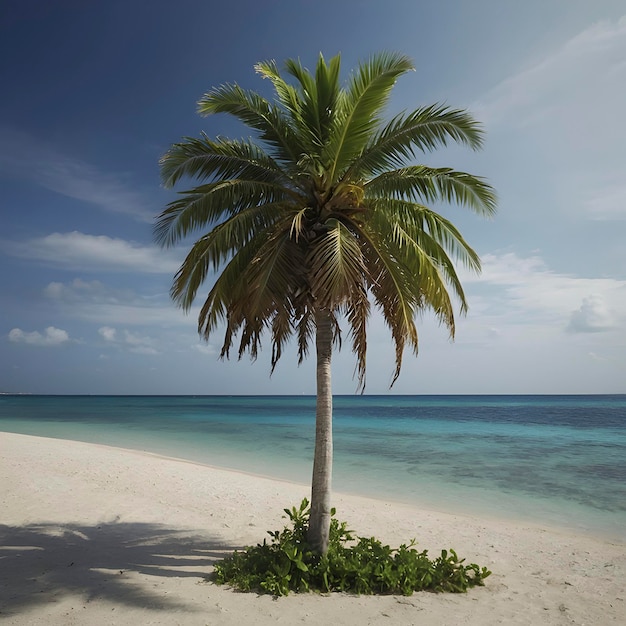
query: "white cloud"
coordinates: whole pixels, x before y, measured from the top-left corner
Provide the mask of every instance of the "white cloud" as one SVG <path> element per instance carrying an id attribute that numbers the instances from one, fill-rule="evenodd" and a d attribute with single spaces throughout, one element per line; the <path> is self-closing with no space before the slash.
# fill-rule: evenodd
<path id="1" fill-rule="evenodd" d="M 37 331 L 26 332 L 18 328 L 14 328 L 9 332 L 8 337 L 9 341 L 17 343 L 24 343 L 37 346 L 56 346 L 61 345 L 70 341 L 67 331 L 50 326 L 45 329 L 43 334 Z"/>
<path id="2" fill-rule="evenodd" d="M 554 202 L 552 207 L 542 207 L 542 218 L 547 210 L 567 213 L 566 220 L 579 215 L 595 220 L 626 220 L 626 187 L 623 181 L 626 164 L 626 124 L 621 122 L 626 102 L 626 15 L 617 21 L 603 21 L 596 23 L 564 42 L 543 59 L 528 64 L 526 68 L 504 80 L 471 107 L 474 113 L 486 125 L 491 140 L 506 142 L 506 152 L 501 156 L 514 167 L 515 175 L 528 183 L 523 195 L 527 203 Z"/>
<path id="3" fill-rule="evenodd" d="M 111 327 L 116 325 L 133 326 L 157 326 L 162 330 L 168 328 L 187 328 L 195 332 L 198 308 L 194 307 L 187 316 L 170 300 L 168 293 L 141 295 L 132 290 L 115 288 L 106 285 L 99 281 L 86 281 L 76 279 L 68 283 L 52 282 L 43 289 L 44 295 L 53 301 L 61 312 L 70 318 L 92 322 L 104 327 Z"/>
<path id="4" fill-rule="evenodd" d="M 195 331 L 197 324 L 196 319 L 193 314 L 185 315 L 173 305 L 151 306 L 143 306 L 125 303 L 105 305 L 97 305 L 85 303 L 73 311 L 68 311 L 68 315 L 72 315 L 75 318 L 97 323 L 118 324 L 123 324 L 135 326 L 157 326 L 163 329 L 174 327 L 187 328 L 191 331 Z"/>
<path id="5" fill-rule="evenodd" d="M 158 354 L 158 352 L 155 348 L 148 346 L 136 346 L 129 349 L 130 352 L 137 354 L 147 355 L 149 356 Z"/>
<path id="6" fill-rule="evenodd" d="M 158 353 L 155 347 L 155 341 L 151 338 L 147 336 L 141 336 L 126 330 L 124 332 L 124 341 L 127 346 L 129 346 L 130 351 L 141 354 L 148 354 L 152 355 Z"/>
<path id="7" fill-rule="evenodd" d="M 155 246 L 147 246 L 117 238 L 90 235 L 75 231 L 67 233 L 55 233 L 42 237 L 20 242 L 0 241 L 0 248 L 10 255 L 30 260 L 43 262 L 67 269 L 87 271 L 131 271 L 156 274 L 174 274 L 180 265 L 179 256 L 170 250 L 163 250 Z"/>
<path id="8" fill-rule="evenodd" d="M 98 332 L 106 341 L 113 342 L 116 340 L 116 329 L 109 327 L 105 326 L 98 329 Z"/>
<path id="9" fill-rule="evenodd" d="M 606 122 L 618 132 L 614 118 L 603 120 L 609 111 L 619 111 L 624 102 L 626 67 L 626 15 L 616 22 L 602 21 L 594 24 L 564 43 L 549 56 L 502 82 L 489 92 L 482 101 L 472 107 L 478 117 L 489 125 L 497 124 L 504 121 L 508 124 L 525 124 L 547 119 L 551 123 L 558 123 L 568 112 L 585 110 L 593 116 L 578 118 L 578 133 L 591 129 L 589 125 Z M 608 93 L 616 97 L 607 100 Z"/>
<path id="10" fill-rule="evenodd" d="M 611 314 L 603 300 L 597 296 L 590 296 L 583 299 L 581 306 L 572 313 L 567 330 L 571 332 L 577 332 L 582 333 L 606 331 L 612 329 L 614 324 Z"/>
<path id="11" fill-rule="evenodd" d="M 44 295 L 52 299 L 59 299 L 62 297 L 63 289 L 63 284 L 58 282 L 51 282 L 44 290 Z"/>
<path id="12" fill-rule="evenodd" d="M 155 355 L 159 353 L 156 347 L 156 341 L 152 338 L 148 336 L 142 336 L 125 329 L 120 335 L 116 329 L 108 326 L 104 326 L 98 329 L 98 333 L 109 343 L 116 345 L 117 347 L 126 349 L 130 352 L 138 354 Z"/>
<path id="13" fill-rule="evenodd" d="M 137 190 L 128 175 L 117 173 L 105 173 L 85 162 L 67 155 L 25 133 L 6 128 L 0 128 L 0 171 L 35 183 L 40 186 L 68 197 L 87 202 L 107 211 L 128 215 L 140 221 L 149 222 L 153 219 L 153 212 L 148 203 Z"/>
<path id="14" fill-rule="evenodd" d="M 194 350 L 202 354 L 214 356 L 219 352 L 210 344 L 198 344 L 194 344 L 190 347 Z"/>
<path id="15" fill-rule="evenodd" d="M 582 330 L 584 320 L 588 329 L 593 325 L 607 330 L 626 325 L 626 281 L 606 278 L 585 278 L 556 272 L 548 268 L 539 256 L 524 258 L 512 253 L 499 254 L 487 254 L 483 256 L 483 273 L 478 277 L 469 274 L 461 278 L 477 296 L 470 294 L 469 298 L 472 312 L 484 317 L 493 316 L 519 325 L 540 323 L 565 328 Z"/>
<path id="16" fill-rule="evenodd" d="M 44 295 L 52 300 L 69 304 L 74 304 L 84 302 L 88 302 L 103 305 L 109 304 L 132 303 L 139 305 L 145 303 L 145 299 L 138 296 L 135 292 L 130 289 L 124 289 L 108 287 L 98 280 L 91 281 L 87 281 L 77 278 L 68 283 L 52 282 L 47 285 L 43 291 Z"/>

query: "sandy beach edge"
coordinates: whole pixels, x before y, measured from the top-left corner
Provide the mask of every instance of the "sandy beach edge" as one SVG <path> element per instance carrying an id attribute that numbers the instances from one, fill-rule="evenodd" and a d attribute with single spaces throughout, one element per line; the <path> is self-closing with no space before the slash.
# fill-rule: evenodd
<path id="1" fill-rule="evenodd" d="M 336 493 L 333 506 L 360 536 L 374 535 L 394 546 L 414 538 L 432 554 L 451 546 L 469 561 L 488 566 L 493 572 L 485 587 L 460 595 L 419 593 L 409 597 L 357 597 L 344 594 L 291 596 L 277 600 L 253 594 L 242 594 L 205 582 L 215 560 L 236 548 L 262 541 L 267 530 L 283 527 L 282 510 L 309 495 L 307 486 L 133 450 L 0 432 L 0 570 L 0 619 L 10 624 L 295 624 L 609 624 L 626 622 L 626 546 L 621 543 L 523 523 L 440 513 L 407 505 Z"/>

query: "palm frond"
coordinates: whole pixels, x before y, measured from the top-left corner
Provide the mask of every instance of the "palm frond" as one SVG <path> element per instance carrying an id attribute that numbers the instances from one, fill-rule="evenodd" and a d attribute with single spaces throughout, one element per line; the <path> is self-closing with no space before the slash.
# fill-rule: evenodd
<path id="1" fill-rule="evenodd" d="M 306 149 L 305 153 L 311 158 L 319 159 L 321 150 L 327 141 L 335 112 L 337 99 L 341 91 L 339 83 L 340 57 L 336 56 L 327 64 L 324 57 L 320 55 L 314 76 L 296 59 L 288 59 L 285 63 L 286 72 L 297 80 L 298 87 L 290 86 L 281 76 L 274 61 L 257 65 L 257 71 L 272 81 L 276 90 L 280 103 L 288 113 L 291 119 L 291 124 L 301 137 L 305 138 Z"/>
<path id="2" fill-rule="evenodd" d="M 314 315 L 312 306 L 308 306 L 300 312 L 296 309 L 296 316 L 297 320 L 296 324 L 298 359 L 299 366 L 308 355 L 311 343 L 313 342 L 315 330 Z"/>
<path id="3" fill-rule="evenodd" d="M 301 116 L 301 103 L 296 88 L 285 81 L 280 74 L 276 61 L 271 61 L 256 63 L 255 68 L 256 72 L 264 78 L 269 79 L 272 83 L 276 93 L 278 103 L 289 115 L 293 119 Z"/>
<path id="4" fill-rule="evenodd" d="M 456 203 L 467 207 L 482 215 L 493 216 L 496 210 L 496 195 L 492 187 L 482 178 L 448 168 L 431 168 L 421 165 L 417 165 L 384 172 L 364 184 L 367 195 L 372 197 L 406 199 L 418 202 L 444 201 L 448 203 Z"/>
<path id="5" fill-rule="evenodd" d="M 370 205 L 371 210 L 368 214 L 367 219 L 374 222 L 376 227 L 381 227 L 377 216 L 383 213 L 385 224 L 397 224 L 412 233 L 413 238 L 418 239 L 422 233 L 429 234 L 452 256 L 465 267 L 471 271 L 479 273 L 481 268 L 480 260 L 477 254 L 469 245 L 455 226 L 450 221 L 431 209 L 421 204 L 400 200 L 386 198 L 381 200 L 377 200 Z"/>
<path id="6" fill-rule="evenodd" d="M 395 369 L 390 386 L 394 384 L 400 373 L 406 342 L 416 355 L 418 351 L 418 334 L 414 319 L 419 310 L 421 302 L 420 294 L 416 279 L 399 263 L 388 244 L 389 240 L 387 234 L 364 228 L 361 232 L 362 249 L 370 275 L 369 287 L 391 333 L 395 348 Z"/>
<path id="7" fill-rule="evenodd" d="M 318 112 L 320 135 L 323 145 L 328 141 L 329 135 L 332 128 L 334 118 L 336 113 L 337 103 L 341 93 L 340 80 L 339 82 L 341 64 L 339 55 L 332 57 L 328 63 L 325 62 L 324 57 L 320 54 L 316 70 L 315 80 L 316 90 L 316 99 Z"/>
<path id="8" fill-rule="evenodd" d="M 336 115 L 336 129 L 327 149 L 329 160 L 329 169 L 328 178 L 331 183 L 335 181 L 335 177 L 343 171 L 368 143 L 372 134 L 380 123 L 380 115 L 388 100 L 391 90 L 399 76 L 413 69 L 413 65 L 410 59 L 404 55 L 393 53 L 384 53 L 373 56 L 367 63 L 361 64 L 351 79 L 342 99 Z"/>
<path id="9" fill-rule="evenodd" d="M 354 289 L 350 295 L 350 301 L 345 307 L 345 314 L 350 330 L 350 334 L 352 341 L 352 350 L 356 358 L 355 373 L 357 377 L 357 389 L 362 392 L 365 390 L 365 384 L 367 345 L 367 324 L 370 314 L 371 307 L 365 287 L 359 284 Z"/>
<path id="10" fill-rule="evenodd" d="M 271 206 L 258 206 L 233 216 L 226 221 L 216 226 L 194 244 L 174 278 L 171 294 L 174 301 L 185 310 L 189 310 L 199 288 L 206 279 L 212 269 L 215 273 L 240 250 L 246 247 L 256 238 L 256 244 L 248 249 L 249 253 L 261 244 L 280 220 L 285 220 L 285 215 L 273 210 Z"/>
<path id="11" fill-rule="evenodd" d="M 293 182 L 281 167 L 260 147 L 249 141 L 223 139 L 211 140 L 203 133 L 199 139 L 187 137 L 180 143 L 173 144 L 160 161 L 161 177 L 165 187 L 171 188 L 183 177 L 194 178 L 203 181 L 214 179 L 226 179 L 240 177 L 245 179 L 279 183 L 287 187 L 293 186 Z"/>
<path id="12" fill-rule="evenodd" d="M 210 228 L 231 216 L 247 209 L 262 206 L 278 209 L 291 205 L 299 207 L 298 203 L 294 203 L 290 193 L 285 193 L 285 188 L 274 183 L 233 179 L 205 184 L 188 191 L 180 193 L 181 197 L 169 203 L 167 207 L 158 217 L 154 227 L 154 239 L 165 247 L 172 245 L 181 239 L 201 228 Z"/>
<path id="13" fill-rule="evenodd" d="M 305 217 L 307 212 L 311 210 L 306 206 L 301 209 L 294 214 L 292 221 L 290 231 L 290 235 L 297 243 L 303 233 L 305 225 Z"/>
<path id="14" fill-rule="evenodd" d="M 356 157 L 348 170 L 351 177 L 363 177 L 368 178 L 389 169 L 400 167 L 419 153 L 429 152 L 439 147 L 445 146 L 451 141 L 466 145 L 475 150 L 482 146 L 483 132 L 481 127 L 468 112 L 449 108 L 442 105 L 432 105 L 420 108 L 409 114 L 402 114 L 395 117 L 373 135 L 370 141 L 360 156 Z"/>
<path id="15" fill-rule="evenodd" d="M 286 164 L 294 164 L 305 150 L 295 130 L 290 126 L 287 118 L 274 106 L 265 99 L 255 92 L 243 89 L 237 85 L 231 85 L 227 84 L 206 93 L 198 102 L 198 112 L 204 115 L 220 113 L 229 113 L 251 128 L 259 132 L 260 139 L 273 148 L 275 158 Z"/>
<path id="16" fill-rule="evenodd" d="M 311 243 L 307 257 L 307 264 L 309 268 L 309 282 L 312 295 L 316 302 L 316 306 L 331 309 L 331 310 L 344 303 L 355 286 L 363 283 L 366 270 L 358 241 L 348 229 L 337 219 L 328 219 L 325 225 L 326 232 Z"/>
<path id="17" fill-rule="evenodd" d="M 310 72 L 303 67 L 299 59 L 286 59 L 285 64 L 286 71 L 297 80 L 299 89 L 297 90 L 299 107 L 297 118 L 293 121 L 297 122 L 300 133 L 308 137 L 310 142 L 309 149 L 319 142 L 320 136 L 319 118 L 316 95 L 317 90 L 314 79 Z"/>
<path id="18" fill-rule="evenodd" d="M 437 218 L 444 222 L 443 218 L 425 208 L 417 210 L 413 207 L 405 207 L 407 210 L 400 214 L 387 211 L 377 211 L 366 225 L 373 230 L 385 234 L 397 262 L 404 267 L 415 282 L 421 302 L 420 307 L 432 309 L 437 317 L 449 328 L 452 336 L 454 335 L 454 312 L 447 288 L 451 286 L 461 303 L 461 310 L 466 311 L 466 300 L 451 259 L 440 240 L 424 227 L 425 220 L 429 219 L 437 228 L 446 224 L 438 224 Z M 447 232 L 443 240 L 453 249 L 455 254 L 470 264 L 479 262 L 476 254 L 461 238 L 458 242 L 451 232 Z"/>
<path id="19" fill-rule="evenodd" d="M 303 250 L 290 236 L 288 226 L 284 221 L 268 239 L 259 250 L 249 267 L 246 276 L 249 287 L 247 307 L 250 312 L 256 315 L 261 315 L 274 309 L 277 303 L 290 300 L 298 287 L 303 285 L 304 279 L 304 272 L 298 273 L 297 268 L 304 268 Z"/>
<path id="20" fill-rule="evenodd" d="M 238 249 L 227 264 L 221 270 L 207 296 L 201 308 L 198 319 L 198 332 L 206 340 L 221 321 L 228 321 L 221 355 L 226 355 L 232 343 L 232 337 L 237 329 L 229 320 L 230 313 L 236 303 L 246 299 L 247 291 L 247 283 L 245 277 L 245 272 L 258 250 L 268 238 L 268 234 L 265 230 L 252 239 L 248 244 Z M 182 289 L 179 294 L 172 294 L 174 298 L 188 297 Z M 187 281 L 190 285 L 187 290 L 192 291 L 192 285 Z M 194 264 L 190 263 L 190 271 Z M 193 302 L 193 296 L 189 299 Z"/>
<path id="21" fill-rule="evenodd" d="M 454 313 L 452 303 L 447 290 L 449 283 L 445 280 L 452 278 L 452 286 L 461 302 L 462 312 L 467 308 L 465 296 L 459 282 L 454 280 L 456 276 L 450 259 L 440 244 L 427 233 L 420 233 L 418 238 L 398 223 L 394 223 L 393 238 L 397 245 L 400 253 L 399 257 L 408 270 L 410 274 L 416 277 L 420 292 L 422 309 L 431 308 L 438 319 L 449 328 L 451 337 L 454 337 Z"/>
<path id="22" fill-rule="evenodd" d="M 282 354 L 283 347 L 293 334 L 292 320 L 296 309 L 294 299 L 297 292 L 304 284 L 304 273 L 299 274 L 293 269 L 303 266 L 303 251 L 291 237 L 284 222 L 260 249 L 247 270 L 246 277 L 248 292 L 245 305 L 246 318 L 253 317 L 271 321 L 272 353 L 271 366 L 273 371 Z M 247 347 L 242 344 L 239 353 Z"/>

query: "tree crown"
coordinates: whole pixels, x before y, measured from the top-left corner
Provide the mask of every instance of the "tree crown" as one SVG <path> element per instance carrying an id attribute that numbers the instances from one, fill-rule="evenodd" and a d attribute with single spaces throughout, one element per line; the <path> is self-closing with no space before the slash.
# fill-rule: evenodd
<path id="1" fill-rule="evenodd" d="M 181 193 L 157 218 L 154 238 L 167 247 L 193 232 L 202 231 L 175 277 L 170 295 L 187 310 L 212 271 L 216 277 L 199 314 L 199 332 L 206 340 L 221 323 L 226 323 L 221 356 L 226 357 L 237 340 L 239 358 L 246 352 L 256 358 L 264 332 L 271 336 L 273 370 L 289 338 L 296 337 L 300 362 L 306 356 L 315 330 L 315 312 L 328 311 L 340 342 L 340 321 L 348 324 L 360 388 L 365 387 L 366 327 L 372 302 L 381 311 L 395 342 L 396 362 L 392 385 L 399 373 L 406 344 L 417 354 L 418 338 L 415 319 L 422 310 L 431 309 L 454 337 L 455 322 L 450 290 L 459 300 L 461 313 L 468 307 L 452 258 L 476 272 L 481 268 L 478 256 L 451 222 L 425 204 L 441 201 L 456 203 L 488 217 L 496 212 L 495 192 L 485 180 L 464 172 L 415 164 L 417 156 L 456 141 L 476 150 L 482 146 L 482 127 L 466 112 L 435 104 L 384 120 L 383 113 L 396 80 L 414 67 L 405 55 L 384 52 L 359 65 L 343 86 L 340 80 L 340 57 L 319 57 L 314 72 L 307 71 L 297 59 L 285 62 L 285 78 L 274 61 L 256 64 L 257 72 L 272 83 L 275 97 L 272 102 L 235 84 L 223 85 L 206 93 L 197 104 L 200 114 L 228 113 L 253 130 L 256 139 L 186 138 L 172 146 L 160 161 L 163 184 L 174 187 L 183 177 L 197 181 L 197 185 Z"/>

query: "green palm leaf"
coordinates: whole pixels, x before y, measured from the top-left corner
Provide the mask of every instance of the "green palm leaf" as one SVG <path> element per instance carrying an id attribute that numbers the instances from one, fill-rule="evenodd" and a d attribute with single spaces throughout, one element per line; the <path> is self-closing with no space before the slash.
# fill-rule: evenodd
<path id="1" fill-rule="evenodd" d="M 282 162 L 284 166 L 295 163 L 304 151 L 304 147 L 301 140 L 291 127 L 288 120 L 276 107 L 271 105 L 268 101 L 254 92 L 245 90 L 236 85 L 225 85 L 203 95 L 198 104 L 198 112 L 204 115 L 220 113 L 228 113 L 259 133 L 260 139 L 268 145 L 274 151 L 274 157 Z"/>
<path id="2" fill-rule="evenodd" d="M 158 217 L 154 230 L 156 240 L 164 246 L 169 246 L 206 225 L 215 225 L 235 214 L 261 206 L 278 209 L 294 205 L 293 199 L 285 200 L 285 189 L 272 183 L 234 179 L 209 183 L 180 194 L 181 198 L 170 203 L 164 212 Z"/>
<path id="3" fill-rule="evenodd" d="M 387 102 L 392 88 L 399 76 L 414 68 L 409 58 L 403 55 L 391 53 L 384 53 L 372 57 L 368 63 L 362 64 L 352 78 L 345 92 L 336 115 L 336 129 L 326 151 L 329 159 L 328 170 L 328 179 L 333 182 L 336 175 L 341 174 L 361 152 L 380 122 L 380 112 Z"/>
<path id="4" fill-rule="evenodd" d="M 411 113 L 398 115 L 375 133 L 359 157 L 355 158 L 348 171 L 351 177 L 369 177 L 403 165 L 420 153 L 429 152 L 439 147 L 444 147 L 451 141 L 464 144 L 475 150 L 482 146 L 483 138 L 482 128 L 467 112 L 453 109 L 440 105 L 432 105 L 420 108 Z"/>
<path id="5" fill-rule="evenodd" d="M 220 138 L 214 141 L 203 134 L 200 139 L 186 138 L 184 142 L 173 145 L 160 161 L 163 184 L 167 187 L 173 187 L 183 176 L 203 180 L 214 178 L 230 178 L 237 177 L 264 182 L 275 182 L 289 186 L 293 183 L 280 166 L 262 149 L 250 141 L 236 141 Z"/>
<path id="6" fill-rule="evenodd" d="M 431 168 L 421 165 L 387 171 L 382 173 L 365 184 L 366 194 L 373 197 L 406 199 L 417 202 L 424 202 L 443 201 L 449 203 L 455 203 L 468 207 L 480 214 L 491 216 L 495 214 L 496 206 L 496 198 L 493 190 L 484 179 L 464 172 L 455 171 L 449 168 Z"/>

